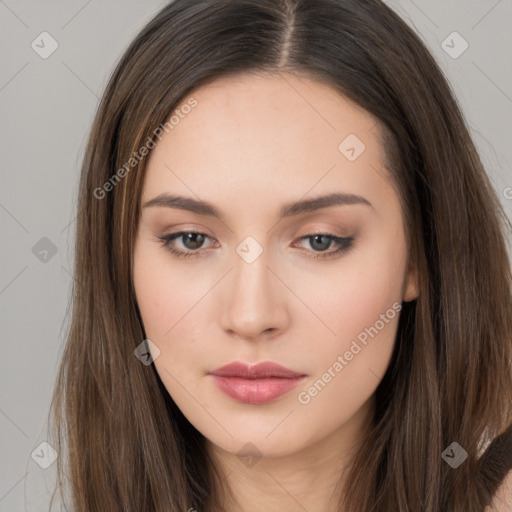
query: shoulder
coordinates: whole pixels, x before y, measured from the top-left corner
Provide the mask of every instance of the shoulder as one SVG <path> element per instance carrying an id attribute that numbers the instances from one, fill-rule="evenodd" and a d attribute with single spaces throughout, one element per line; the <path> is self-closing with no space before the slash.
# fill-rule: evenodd
<path id="1" fill-rule="evenodd" d="M 512 470 L 506 476 L 502 483 L 498 489 L 492 501 L 492 505 L 486 508 L 484 512 L 512 512 Z"/>

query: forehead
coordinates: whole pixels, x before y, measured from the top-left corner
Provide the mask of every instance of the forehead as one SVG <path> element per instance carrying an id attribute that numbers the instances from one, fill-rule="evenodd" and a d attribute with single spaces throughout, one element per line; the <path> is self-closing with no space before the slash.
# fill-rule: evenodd
<path id="1" fill-rule="evenodd" d="M 363 190 L 372 196 L 381 193 L 389 184 L 384 165 L 384 152 L 380 140 L 379 124 L 374 117 L 327 85 L 299 75 L 283 74 L 277 75 L 246 74 L 220 78 L 209 84 L 195 90 L 178 105 L 177 111 L 193 97 L 197 103 L 168 133 L 164 134 L 151 153 L 146 171 L 143 197 L 147 199 L 165 191 L 172 191 L 228 203 L 236 196 L 248 205 L 274 196 L 276 190 L 281 191 L 282 202 L 298 199 L 309 192 L 314 195 L 334 190 L 358 194 Z"/>

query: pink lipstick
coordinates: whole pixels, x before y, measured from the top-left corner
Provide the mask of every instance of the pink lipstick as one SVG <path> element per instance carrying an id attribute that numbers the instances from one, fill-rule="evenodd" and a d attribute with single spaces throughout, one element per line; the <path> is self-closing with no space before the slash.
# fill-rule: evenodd
<path id="1" fill-rule="evenodd" d="M 265 362 L 254 365 L 249 365 L 242 362 L 233 362 L 209 372 L 219 389 L 238 402 L 250 404 L 264 404 L 276 399 L 297 386 L 307 375 L 298 373 L 272 362 Z"/>

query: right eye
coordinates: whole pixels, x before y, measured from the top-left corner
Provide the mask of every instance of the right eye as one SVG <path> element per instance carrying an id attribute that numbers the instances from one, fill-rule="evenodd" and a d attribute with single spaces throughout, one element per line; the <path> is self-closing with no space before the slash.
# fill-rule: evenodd
<path id="1" fill-rule="evenodd" d="M 167 248 L 173 255 L 179 258 L 186 258 L 199 256 L 199 250 L 203 244 L 205 239 L 210 237 L 204 233 L 193 231 L 182 231 L 163 236 L 158 238 L 163 242 L 163 246 Z M 180 249 L 176 248 L 175 243 L 176 240 L 181 240 L 185 249 Z"/>

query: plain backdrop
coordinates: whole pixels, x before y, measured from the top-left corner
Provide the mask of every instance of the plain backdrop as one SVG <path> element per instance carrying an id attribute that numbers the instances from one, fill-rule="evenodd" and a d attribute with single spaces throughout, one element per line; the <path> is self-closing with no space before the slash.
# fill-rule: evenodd
<path id="1" fill-rule="evenodd" d="M 44 511 L 54 464 L 45 470 L 36 463 L 37 454 L 51 455 L 44 444 L 46 420 L 57 368 L 65 340 L 69 318 L 68 303 L 72 276 L 77 184 L 87 135 L 101 95 L 115 64 L 128 44 L 149 19 L 166 3 L 155 0 L 0 0 L 0 49 L 2 60 L 0 68 L 0 224 L 1 228 L 0 301 L 1 337 L 0 380 L 0 512 Z M 461 105 L 475 142 L 508 215 L 512 217 L 512 30 L 512 0 L 396 0 L 388 2 L 423 39 L 446 74 Z"/>

